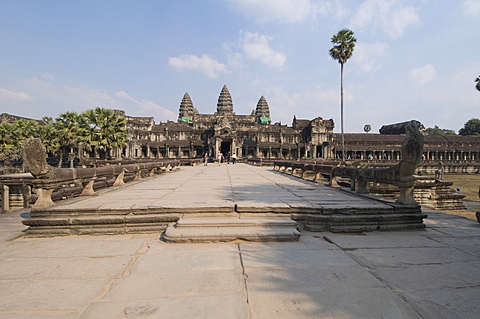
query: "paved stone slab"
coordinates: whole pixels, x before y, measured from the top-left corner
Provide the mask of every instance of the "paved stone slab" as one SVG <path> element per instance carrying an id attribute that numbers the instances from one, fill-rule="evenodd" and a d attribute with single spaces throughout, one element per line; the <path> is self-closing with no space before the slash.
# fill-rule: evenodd
<path id="1" fill-rule="evenodd" d="M 82 314 L 78 319 L 91 319 L 144 318 L 159 318 L 182 319 L 192 318 L 207 319 L 245 319 L 249 318 L 245 293 L 237 293 L 235 294 L 227 294 L 215 296 L 206 296 L 175 298 L 160 298 L 139 300 L 103 301 L 93 302 Z"/>
<path id="2" fill-rule="evenodd" d="M 478 270 L 480 266 L 480 261 L 473 262 L 455 262 L 443 264 L 434 264 L 412 265 L 401 267 L 380 267 L 372 270 L 376 277 L 381 279 L 389 285 L 399 291 L 407 292 L 411 292 L 440 289 L 449 288 L 453 289 L 480 286 L 480 277 L 478 277 Z"/>
<path id="3" fill-rule="evenodd" d="M 457 289 L 450 289 L 452 288 L 433 290 L 423 291 L 412 293 L 406 293 L 404 297 L 411 307 L 424 318 L 452 318 L 477 319 L 480 312 L 480 306 L 478 302 L 478 296 L 480 296 L 480 286 Z"/>
<path id="4" fill-rule="evenodd" d="M 398 319 L 407 318 L 415 319 L 420 317 L 400 298 L 393 293 L 381 288 L 362 288 L 362 294 L 359 294 L 345 285 L 343 289 L 334 291 L 328 290 L 323 290 L 315 292 L 292 292 L 287 289 L 279 291 L 272 291 L 267 293 L 264 291 L 256 291 L 249 294 L 249 302 L 252 309 L 251 314 L 251 319 L 271 319 L 280 318 L 284 319 L 313 318 L 347 319 L 354 318 L 394 318 Z"/>
<path id="5" fill-rule="evenodd" d="M 359 263 L 367 267 L 374 268 L 382 266 L 393 267 L 398 267 L 406 265 L 417 265 L 431 263 L 436 263 L 438 264 L 456 262 L 466 262 L 475 261 L 477 258 L 469 254 L 461 252 L 454 248 L 448 247 L 430 247 L 426 248 L 394 248 L 372 249 L 360 249 L 347 252 L 351 256 Z"/>
<path id="6" fill-rule="evenodd" d="M 150 273 L 136 273 L 119 280 L 112 285 L 111 289 L 101 300 L 137 300 L 154 298 L 183 297 L 205 295 L 217 295 L 237 293 L 243 292 L 245 288 L 243 277 L 241 270 L 233 269 L 224 269 L 213 271 L 174 271 Z"/>
<path id="7" fill-rule="evenodd" d="M 131 257 L 78 258 L 31 258 L 25 257 L 23 258 L 0 258 L 0 280 L 9 280 L 22 279 L 33 280 L 56 279 L 102 279 L 120 276 L 131 261 Z"/>
<path id="8" fill-rule="evenodd" d="M 251 268 L 307 268 L 319 266 L 356 265 L 355 261 L 340 251 L 333 250 L 309 251 L 291 249 L 293 250 L 269 251 L 250 251 L 242 252 L 242 258 L 243 264 L 246 269 Z M 302 259 L 302 264 L 297 261 Z"/>
<path id="9" fill-rule="evenodd" d="M 428 210 L 427 231 L 379 232 L 359 234 L 303 233 L 299 242 L 277 243 L 169 244 L 159 240 L 160 235 L 77 236 L 50 238 L 3 240 L 22 235 L 21 213 L 0 214 L 0 318 L 196 318 L 267 318 L 477 318 L 480 311 L 478 304 L 480 271 L 479 240 L 480 225 L 475 221 Z M 59 212 L 70 206 L 72 212 L 79 207 L 101 207 L 105 210 L 135 201 L 126 211 L 136 211 L 142 214 L 151 213 L 151 205 L 144 201 L 144 193 L 158 189 L 164 193 L 187 189 L 193 194 L 180 203 L 186 208 L 191 203 L 202 203 L 207 209 L 209 200 L 215 201 L 229 190 L 232 199 L 223 200 L 226 208 L 221 214 L 231 214 L 237 188 L 240 197 L 250 193 L 255 200 L 262 200 L 262 183 L 267 183 L 268 195 L 277 198 L 271 190 L 277 188 L 285 197 L 281 202 L 289 205 L 289 209 L 301 208 L 301 193 L 304 188 L 308 198 L 315 189 L 322 204 L 305 203 L 305 209 L 328 204 L 328 198 L 336 198 L 329 203 L 340 203 L 335 190 L 273 172 L 267 167 L 260 168 L 244 165 L 208 166 L 206 170 L 202 167 L 187 168 L 123 187 L 100 191 L 97 197 L 75 198 L 56 208 Z M 195 212 L 185 212 L 177 216 L 195 216 Z M 186 187 L 190 180 L 199 191 Z M 248 212 L 237 215 L 248 218 Z M 276 214 L 265 213 L 263 215 L 272 217 Z M 211 191 L 216 195 L 206 198 Z M 108 196 L 116 200 L 109 203 Z M 257 176 L 264 179 L 260 184 Z"/>
<path id="10" fill-rule="evenodd" d="M 0 257 L 7 258 L 18 258 L 31 257 L 44 258 L 67 257 L 100 257 L 131 256 L 138 252 L 145 244 L 145 240 L 153 235 L 126 235 L 124 236 L 88 236 L 84 237 L 80 240 L 75 236 L 70 237 L 26 239 L 20 239 L 6 244 L 6 248 Z"/>
<path id="11" fill-rule="evenodd" d="M 324 236 L 327 240 L 333 243 L 343 249 L 382 248 L 394 248 L 417 247 L 446 247 L 446 245 L 427 237 L 432 232 L 428 230 L 429 231 L 409 231 L 395 232 L 385 237 L 385 233 L 377 231 L 365 233 L 360 235 L 356 234 L 341 234 L 325 233 Z"/>
<path id="12" fill-rule="evenodd" d="M 108 280 L 75 280 L 71 279 L 65 280 L 60 279 L 40 280 L 36 281 L 26 280 L 19 280 L 0 280 L 0 309 L 7 312 L 17 311 L 21 312 L 28 311 L 62 311 L 75 309 L 80 310 L 93 299 L 103 291 Z"/>
<path id="13" fill-rule="evenodd" d="M 199 271 L 209 271 L 235 269 L 239 270 L 241 267 L 240 257 L 238 251 L 234 250 L 230 252 L 227 252 L 208 254 L 202 251 L 194 250 L 196 251 L 182 252 L 171 251 L 158 254 L 147 254 L 140 256 L 135 264 L 133 266 L 131 270 L 140 273 L 157 273 L 160 268 L 162 272 L 181 271 L 188 271 L 192 272 Z"/>
<path id="14" fill-rule="evenodd" d="M 327 249 L 338 250 L 337 246 L 332 244 L 325 240 L 320 236 L 316 235 L 312 235 L 312 233 L 303 233 L 298 242 L 283 242 L 279 243 L 277 242 L 259 243 L 239 242 L 238 244 L 242 252 L 253 251 L 253 252 L 272 251 L 280 251 L 285 250 L 289 251 L 294 250 L 322 250 Z"/>

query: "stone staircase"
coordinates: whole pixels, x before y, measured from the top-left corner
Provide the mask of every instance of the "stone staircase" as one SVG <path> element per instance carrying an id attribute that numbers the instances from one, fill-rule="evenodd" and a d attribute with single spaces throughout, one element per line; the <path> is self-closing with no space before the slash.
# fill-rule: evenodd
<path id="1" fill-rule="evenodd" d="M 286 217 L 268 217 L 264 216 L 256 217 L 247 216 L 240 214 L 233 213 L 224 215 L 212 214 L 190 214 L 180 219 L 174 224 L 169 225 L 162 235 L 162 239 L 167 242 L 182 243 L 227 242 L 237 240 L 241 240 L 257 242 L 271 242 L 298 241 L 300 236 L 297 226 L 297 222 Z"/>

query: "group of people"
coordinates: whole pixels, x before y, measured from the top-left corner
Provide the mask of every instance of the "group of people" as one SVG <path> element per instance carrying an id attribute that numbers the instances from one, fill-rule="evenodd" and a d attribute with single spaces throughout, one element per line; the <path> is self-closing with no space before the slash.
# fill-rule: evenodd
<path id="1" fill-rule="evenodd" d="M 230 153 L 227 153 L 227 156 L 225 157 L 222 152 L 218 151 L 216 156 L 216 160 L 219 166 L 224 162 L 226 161 L 229 165 L 230 164 L 230 160 L 234 165 L 236 163 L 237 157 L 235 153 L 230 156 Z M 207 151 L 204 155 L 204 166 L 207 166 L 209 159 L 209 155 Z"/>

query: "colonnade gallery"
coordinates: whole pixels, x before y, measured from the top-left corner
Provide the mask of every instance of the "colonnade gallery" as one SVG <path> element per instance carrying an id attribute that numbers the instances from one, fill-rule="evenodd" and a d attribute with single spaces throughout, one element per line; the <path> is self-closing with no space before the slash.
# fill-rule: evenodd
<path id="1" fill-rule="evenodd" d="M 333 119 L 324 120 L 321 116 L 311 120 L 293 118 L 291 126 L 271 122 L 269 106 L 265 98 L 261 96 L 255 108 L 250 115 L 238 115 L 234 113 L 232 98 L 226 85 L 224 86 L 218 98 L 216 113 L 210 114 L 200 114 L 194 106 L 189 94 L 185 93 L 179 107 L 178 121 L 155 124 L 153 117 L 130 117 L 122 111 L 117 111 L 127 119 L 128 144 L 123 151 L 124 156 L 135 158 L 143 157 L 152 158 L 179 158 L 202 157 L 207 151 L 212 158 L 219 150 L 226 156 L 234 154 L 239 158 L 288 159 L 313 158 L 332 159 L 341 157 L 341 139 L 340 134 L 333 133 L 334 125 Z M 360 159 L 399 160 L 401 153 L 401 147 L 405 136 L 388 129 L 396 125 L 386 125 L 380 130 L 380 134 L 368 133 L 345 133 L 346 158 L 351 159 Z M 437 136 L 425 135 L 424 160 L 478 160 L 480 156 L 480 136 L 461 136 L 457 135 Z"/>

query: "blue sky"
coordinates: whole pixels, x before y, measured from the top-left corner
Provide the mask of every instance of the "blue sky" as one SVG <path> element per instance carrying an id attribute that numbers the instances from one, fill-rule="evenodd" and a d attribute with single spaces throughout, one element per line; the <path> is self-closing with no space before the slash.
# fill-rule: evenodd
<path id="1" fill-rule="evenodd" d="M 468 119 L 480 117 L 480 92 L 475 90 L 475 78 L 480 75 L 480 0 L 363 0 L 326 1 L 314 0 L 259 0 L 55 1 L 0 0 L 0 111 L 31 118 L 54 117 L 65 111 L 82 111 L 99 106 L 124 110 L 130 116 L 154 116 L 156 122 L 177 119 L 179 105 L 184 93 L 188 92 L 200 113 L 214 113 L 221 88 L 226 83 L 233 99 L 236 114 L 250 114 L 263 94 L 270 107 L 272 121 L 290 125 L 293 118 L 312 119 L 318 116 L 336 121 L 336 132 L 340 132 L 340 65 L 329 57 L 330 39 L 340 29 L 349 28 L 355 32 L 357 43 L 353 56 L 345 65 L 345 132 L 363 132 L 364 124 L 370 124 L 374 133 L 383 125 L 413 119 L 419 120 L 427 127 L 437 126 L 458 131 Z"/>

